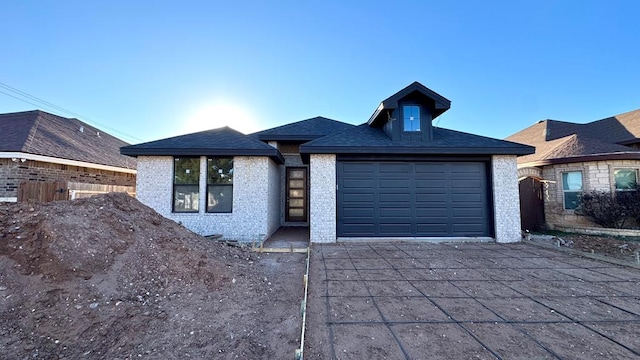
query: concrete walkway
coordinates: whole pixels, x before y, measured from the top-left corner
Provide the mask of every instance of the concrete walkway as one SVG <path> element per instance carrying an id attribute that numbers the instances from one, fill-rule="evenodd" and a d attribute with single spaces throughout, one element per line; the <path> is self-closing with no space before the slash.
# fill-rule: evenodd
<path id="1" fill-rule="evenodd" d="M 524 244 L 505 245 L 489 243 L 434 244 L 398 242 L 394 243 L 361 243 L 313 246 L 311 265 L 305 359 L 626 359 L 640 359 L 640 271 Z"/>

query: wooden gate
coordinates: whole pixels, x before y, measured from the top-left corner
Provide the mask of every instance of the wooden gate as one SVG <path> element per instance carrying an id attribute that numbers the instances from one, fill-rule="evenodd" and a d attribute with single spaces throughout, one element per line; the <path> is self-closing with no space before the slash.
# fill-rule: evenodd
<path id="1" fill-rule="evenodd" d="M 543 185 L 540 180 L 531 177 L 527 177 L 519 182 L 520 207 L 521 219 L 521 230 L 538 231 L 544 230 L 545 226 L 544 204 L 543 195 Z"/>
<path id="2" fill-rule="evenodd" d="M 61 200 L 68 200 L 68 187 L 66 182 L 49 182 L 27 181 L 21 183 L 18 190 L 18 202 L 36 201 L 37 202 L 47 202 Z"/>

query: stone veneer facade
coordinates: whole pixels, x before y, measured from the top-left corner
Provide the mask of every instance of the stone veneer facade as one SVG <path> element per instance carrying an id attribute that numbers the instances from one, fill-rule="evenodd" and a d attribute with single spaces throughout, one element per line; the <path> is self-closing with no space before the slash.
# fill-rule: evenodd
<path id="1" fill-rule="evenodd" d="M 544 166 L 542 171 L 545 182 L 544 195 L 544 209 L 547 226 L 552 230 L 557 226 L 567 227 L 576 226 L 584 226 L 589 227 L 598 226 L 586 218 L 575 214 L 574 210 L 565 210 L 564 207 L 562 185 L 562 173 L 570 171 L 582 171 L 583 191 L 589 192 L 594 190 L 607 192 L 615 191 L 614 169 L 631 169 L 640 170 L 640 161 L 636 160 L 610 160 L 606 161 L 598 161 L 580 162 L 563 164 Z"/>
<path id="2" fill-rule="evenodd" d="M 333 154 L 311 154 L 310 159 L 310 242 L 327 243 L 336 242 L 337 238 L 336 231 L 337 222 L 336 201 L 337 197 L 336 186 L 336 156 Z"/>
<path id="3" fill-rule="evenodd" d="M 256 157 L 238 156 L 234 157 L 233 209 L 231 213 L 206 213 L 206 157 L 202 155 L 200 163 L 200 204 L 198 213 L 172 213 L 173 189 L 173 156 L 139 156 L 138 161 L 137 199 L 166 217 L 182 224 L 187 228 L 201 235 L 222 234 L 224 239 L 244 241 L 262 241 L 278 229 L 280 221 L 280 178 L 278 165 L 267 157 Z"/>
<path id="4" fill-rule="evenodd" d="M 56 182 L 55 181 L 108 185 L 127 186 L 134 187 L 136 184 L 136 174 L 123 173 L 107 170 L 95 169 L 88 167 L 83 167 L 30 160 L 23 162 L 15 162 L 8 158 L 0 158 L 0 199 L 17 199 L 19 186 L 22 181 Z"/>
<path id="5" fill-rule="evenodd" d="M 499 243 L 517 242 L 521 240 L 520 219 L 519 194 L 516 156 L 512 155 L 494 155 L 492 158 L 492 179 L 494 211 L 495 240 Z"/>

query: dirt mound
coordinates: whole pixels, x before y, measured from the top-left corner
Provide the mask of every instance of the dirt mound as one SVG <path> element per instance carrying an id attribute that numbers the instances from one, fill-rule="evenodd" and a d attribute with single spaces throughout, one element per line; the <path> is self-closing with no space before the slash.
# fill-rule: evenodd
<path id="1" fill-rule="evenodd" d="M 208 240 L 163 217 L 129 196 L 115 193 L 78 200 L 48 203 L 0 205 L 0 314 L 3 320 L 0 326 L 0 358 L 123 358 L 145 356 L 171 358 L 194 357 L 247 358 L 280 357 L 278 351 L 269 347 L 263 333 L 274 321 L 290 323 L 281 330 L 293 333 L 287 335 L 294 342 L 298 315 L 295 296 L 276 302 L 273 319 L 267 318 L 268 310 L 272 310 L 275 289 L 270 279 L 275 264 L 302 260 L 298 258 L 272 258 L 269 265 L 253 253 Z"/>

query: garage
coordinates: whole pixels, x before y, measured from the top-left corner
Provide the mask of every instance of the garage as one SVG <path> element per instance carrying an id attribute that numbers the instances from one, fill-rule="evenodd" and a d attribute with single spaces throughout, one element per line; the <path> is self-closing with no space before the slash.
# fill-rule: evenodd
<path id="1" fill-rule="evenodd" d="M 337 161 L 337 236 L 342 237 L 459 237 L 492 236 L 492 214 L 491 210 L 487 161 Z"/>

